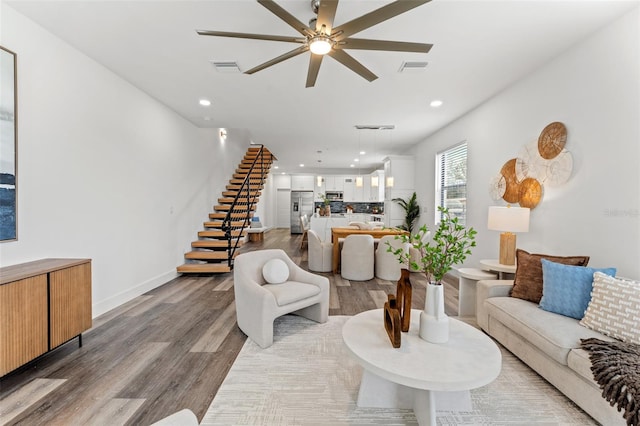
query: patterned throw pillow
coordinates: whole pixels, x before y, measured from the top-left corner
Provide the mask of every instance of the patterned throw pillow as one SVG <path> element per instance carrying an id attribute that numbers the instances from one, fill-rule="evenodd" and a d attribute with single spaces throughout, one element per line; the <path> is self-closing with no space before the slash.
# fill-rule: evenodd
<path id="1" fill-rule="evenodd" d="M 537 303 L 541 300 L 543 292 L 543 280 L 541 259 L 546 259 L 558 263 L 577 266 L 586 266 L 589 260 L 589 256 L 580 256 L 564 257 L 541 254 L 531 254 L 518 248 L 516 255 L 517 266 L 514 281 L 514 285 L 511 291 L 511 296 Z"/>
<path id="2" fill-rule="evenodd" d="M 544 310 L 552 312 L 577 319 L 582 319 L 591 297 L 592 285 L 595 272 L 601 272 L 610 276 L 615 276 L 616 272 L 616 268 L 606 268 L 598 269 L 581 266 L 566 265 L 558 263 L 552 262 L 546 259 L 541 259 L 543 275 L 543 295 L 540 301 L 540 307 Z"/>
<path id="3" fill-rule="evenodd" d="M 640 282 L 612 277 L 596 271 L 594 277 L 592 297 L 584 317 L 579 323 L 586 327 L 625 342 L 640 344 Z"/>

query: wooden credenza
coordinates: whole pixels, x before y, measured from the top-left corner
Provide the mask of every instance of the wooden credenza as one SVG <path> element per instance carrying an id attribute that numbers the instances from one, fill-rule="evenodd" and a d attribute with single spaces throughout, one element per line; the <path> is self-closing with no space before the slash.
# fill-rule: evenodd
<path id="1" fill-rule="evenodd" d="M 81 333 L 92 327 L 91 268 L 91 259 L 45 259 L 36 261 L 0 268 L 0 377 L 64 343 L 76 337 L 81 338 Z"/>

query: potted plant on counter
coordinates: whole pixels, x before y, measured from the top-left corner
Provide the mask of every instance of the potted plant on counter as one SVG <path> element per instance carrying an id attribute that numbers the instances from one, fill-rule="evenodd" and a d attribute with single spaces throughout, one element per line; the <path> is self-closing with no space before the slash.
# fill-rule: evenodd
<path id="1" fill-rule="evenodd" d="M 323 204 L 319 209 L 319 215 L 322 216 L 330 216 L 331 212 L 330 207 L 330 201 L 326 196 L 326 194 L 321 193 L 318 195 L 322 198 Z"/>
<path id="2" fill-rule="evenodd" d="M 428 281 L 424 309 L 421 313 L 419 336 L 425 340 L 434 343 L 443 343 L 448 340 L 449 332 L 449 323 L 448 318 L 444 312 L 444 301 L 442 281 L 444 277 L 452 268 L 453 264 L 461 264 L 471 253 L 471 248 L 476 246 L 475 237 L 477 233 L 473 228 L 467 228 L 459 222 L 457 217 L 452 217 L 446 208 L 438 207 L 438 210 L 441 214 L 441 219 L 433 238 L 429 241 L 423 241 L 423 237 L 428 231 L 427 226 L 423 225 L 416 234 L 397 236 L 405 243 L 417 250 L 419 254 L 419 262 L 412 261 L 406 249 L 393 249 L 389 244 L 387 251 L 394 253 L 398 258 L 399 262 L 424 273 Z"/>

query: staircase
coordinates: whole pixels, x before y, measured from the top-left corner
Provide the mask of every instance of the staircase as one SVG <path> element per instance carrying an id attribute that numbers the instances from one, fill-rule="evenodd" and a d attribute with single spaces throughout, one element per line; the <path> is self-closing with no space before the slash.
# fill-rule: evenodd
<path id="1" fill-rule="evenodd" d="M 230 272 L 233 268 L 233 261 L 243 243 L 246 234 L 245 229 L 249 227 L 262 189 L 274 157 L 264 146 L 251 146 L 248 150 L 229 182 L 218 201 L 218 205 L 214 206 L 214 212 L 209 214 L 209 221 L 204 222 L 204 230 L 198 233 L 198 240 L 192 242 L 191 246 L 193 250 L 185 254 L 186 263 L 177 268 L 178 273 L 205 274 Z"/>

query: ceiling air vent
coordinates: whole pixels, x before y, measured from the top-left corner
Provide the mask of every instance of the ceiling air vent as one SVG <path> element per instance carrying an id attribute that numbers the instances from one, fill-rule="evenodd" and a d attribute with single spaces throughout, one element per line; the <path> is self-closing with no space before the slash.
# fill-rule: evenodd
<path id="1" fill-rule="evenodd" d="M 398 72 L 423 72 L 426 68 L 428 64 L 428 62 L 406 61 L 402 63 L 400 68 Z"/>
<path id="2" fill-rule="evenodd" d="M 238 65 L 235 61 L 211 61 L 212 65 L 213 65 L 217 72 L 226 73 L 239 73 L 241 72 Z"/>

